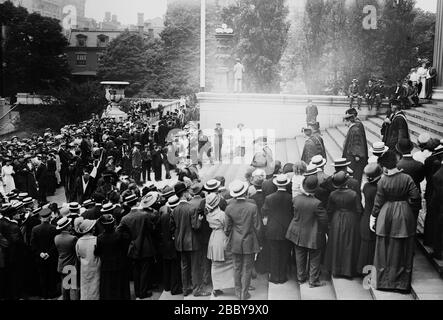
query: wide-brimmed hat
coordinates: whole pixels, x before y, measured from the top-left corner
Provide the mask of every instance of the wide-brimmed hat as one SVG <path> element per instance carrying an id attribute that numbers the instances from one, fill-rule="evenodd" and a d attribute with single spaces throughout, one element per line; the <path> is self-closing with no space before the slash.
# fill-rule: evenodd
<path id="1" fill-rule="evenodd" d="M 338 167 L 346 167 L 350 165 L 352 163 L 345 158 L 339 158 L 341 159 L 336 159 L 332 165 L 332 166 L 337 168 Z"/>
<path id="2" fill-rule="evenodd" d="M 166 186 L 162 189 L 160 191 L 161 195 L 166 198 L 168 198 L 172 196 L 173 194 L 174 196 L 174 189 L 170 186 L 166 185 L 168 186 Z"/>
<path id="3" fill-rule="evenodd" d="M 383 154 L 389 150 L 389 147 L 386 146 L 384 142 L 375 142 L 369 150 L 371 153 L 376 154 Z"/>
<path id="4" fill-rule="evenodd" d="M 97 222 L 97 220 L 91 220 L 80 217 L 81 218 L 76 218 L 74 223 L 77 227 L 77 229 L 76 231 L 81 234 L 85 234 L 91 231 Z"/>
<path id="5" fill-rule="evenodd" d="M 282 174 L 283 175 L 278 175 L 277 177 L 273 179 L 273 184 L 277 186 L 278 187 L 284 187 L 290 184 L 290 180 L 287 176 Z"/>
<path id="6" fill-rule="evenodd" d="M 233 182 L 232 182 L 229 187 L 231 197 L 236 198 L 243 196 L 248 191 L 249 185 L 247 182 L 239 181 L 241 180 L 237 180 Z"/>
<path id="7" fill-rule="evenodd" d="M 399 140 L 396 146 L 396 149 L 401 155 L 410 154 L 414 148 L 414 146 L 411 140 L 409 139 L 403 138 Z"/>
<path id="8" fill-rule="evenodd" d="M 75 202 L 71 202 L 69 205 L 69 210 L 72 211 L 77 211 L 81 209 L 81 205 L 79 203 Z"/>
<path id="9" fill-rule="evenodd" d="M 62 217 L 61 219 L 57 221 L 57 224 L 56 229 L 58 230 L 62 230 L 69 226 L 71 224 L 72 220 L 71 218 L 66 217 Z"/>
<path id="10" fill-rule="evenodd" d="M 215 191 L 221 186 L 221 182 L 215 179 L 210 179 L 212 180 L 209 180 L 205 183 L 204 188 L 205 190 L 210 192 Z"/>
<path id="11" fill-rule="evenodd" d="M 383 169 L 381 167 L 378 163 L 371 163 L 367 165 L 364 170 L 364 173 L 367 177 L 368 181 L 372 182 L 380 179 L 383 173 Z"/>
<path id="12" fill-rule="evenodd" d="M 167 206 L 171 208 L 172 209 L 173 209 L 178 206 L 178 205 L 180 201 L 180 199 L 175 195 L 172 196 L 168 199 Z"/>
<path id="13" fill-rule="evenodd" d="M 332 179 L 333 185 L 336 188 L 340 188 L 345 185 L 349 178 L 350 177 L 348 173 L 341 171 L 334 174 Z"/>
<path id="14" fill-rule="evenodd" d="M 429 133 L 424 133 L 420 134 L 417 140 L 418 144 L 420 147 L 424 147 L 428 144 L 431 139 L 431 137 Z"/>
<path id="15" fill-rule="evenodd" d="M 105 214 L 112 212 L 116 207 L 117 206 L 111 203 L 107 203 L 103 205 L 101 211 L 100 209 L 100 213 Z"/>
<path id="16" fill-rule="evenodd" d="M 320 168 L 326 165 L 327 161 L 322 155 L 315 155 L 311 160 L 311 164 L 315 165 L 318 168 Z"/>
<path id="17" fill-rule="evenodd" d="M 174 189 L 175 194 L 178 195 L 182 193 L 183 192 L 188 190 L 188 186 L 183 182 L 177 182 L 179 183 L 175 184 Z"/>
<path id="18" fill-rule="evenodd" d="M 215 193 L 210 193 L 206 198 L 206 207 L 211 210 L 215 209 L 219 204 L 220 202 L 220 197 L 219 195 Z"/>
<path id="19" fill-rule="evenodd" d="M 191 190 L 192 194 L 194 194 L 195 195 L 200 193 L 203 189 L 204 185 L 201 183 L 197 183 L 199 182 L 195 183 L 191 186 Z"/>
<path id="20" fill-rule="evenodd" d="M 142 199 L 140 203 L 140 207 L 143 209 L 150 208 L 157 202 L 160 196 L 161 195 L 157 192 L 149 192 L 149 193 L 145 195 Z"/>
<path id="21" fill-rule="evenodd" d="M 41 208 L 43 209 L 39 211 L 39 216 L 42 218 L 46 218 L 50 216 L 52 212 L 49 208 Z"/>
<path id="22" fill-rule="evenodd" d="M 103 214 L 100 218 L 99 220 L 101 224 L 106 226 L 107 225 L 111 225 L 115 223 L 115 219 L 112 214 Z"/>
<path id="23" fill-rule="evenodd" d="M 303 190 L 307 193 L 312 194 L 313 194 L 316 192 L 318 185 L 318 177 L 315 175 L 311 175 L 304 178 L 302 185 Z"/>

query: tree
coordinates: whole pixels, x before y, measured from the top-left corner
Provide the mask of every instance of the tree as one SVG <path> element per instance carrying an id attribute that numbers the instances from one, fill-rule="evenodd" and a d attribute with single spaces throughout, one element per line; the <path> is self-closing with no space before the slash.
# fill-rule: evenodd
<path id="1" fill-rule="evenodd" d="M 166 95 L 170 97 L 177 97 L 183 95 L 189 95 L 199 91 L 199 67 L 200 37 L 200 9 L 199 2 L 193 3 L 184 3 L 178 1 L 169 5 L 165 18 L 165 27 L 161 34 L 161 38 L 163 42 L 164 64 L 164 69 L 162 75 L 162 80 L 166 87 Z"/>
<path id="2" fill-rule="evenodd" d="M 435 34 L 436 14 L 431 12 L 426 12 L 419 8 L 416 8 L 415 11 L 416 15 L 412 25 L 412 38 L 416 47 L 418 49 L 417 53 L 418 57 L 427 58 L 432 61 L 433 54 Z"/>
<path id="3" fill-rule="evenodd" d="M 40 92 L 43 90 L 47 90 L 52 87 L 59 88 L 67 84 L 70 73 L 68 64 L 65 56 L 64 51 L 68 43 L 62 33 L 62 29 L 58 20 L 50 18 L 44 17 L 36 13 L 29 14 L 26 9 L 20 7 L 16 7 L 9 1 L 0 4 L 0 24 L 7 27 L 4 55 L 5 68 L 4 69 L 4 78 L 8 80 L 4 83 L 5 96 L 11 97 L 13 101 L 17 92 Z"/>
<path id="4" fill-rule="evenodd" d="M 232 25 L 236 35 L 236 54 L 243 59 L 246 71 L 245 85 L 249 85 L 249 90 L 259 92 L 279 92 L 281 76 L 280 61 L 287 43 L 288 32 L 290 25 L 287 20 L 288 11 L 284 0 L 276 0 L 272 1 L 264 0 L 245 0 L 227 8 L 223 12 L 223 17 L 225 21 Z"/>

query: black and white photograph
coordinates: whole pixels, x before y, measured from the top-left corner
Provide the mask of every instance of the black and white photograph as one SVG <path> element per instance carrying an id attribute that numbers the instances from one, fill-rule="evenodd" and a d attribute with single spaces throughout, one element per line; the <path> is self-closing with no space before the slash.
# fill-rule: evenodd
<path id="1" fill-rule="evenodd" d="M 133 303 L 144 308 L 155 307 L 169 319 L 195 319 L 225 316 L 273 317 L 293 304 L 276 306 L 283 301 L 317 301 L 319 310 L 323 301 L 443 301 L 443 0 L 0 0 L 0 309 L 12 302 L 20 310 L 20 302 L 54 306 L 61 301 L 100 300 Z M 375 313 L 372 308 L 360 312 Z"/>

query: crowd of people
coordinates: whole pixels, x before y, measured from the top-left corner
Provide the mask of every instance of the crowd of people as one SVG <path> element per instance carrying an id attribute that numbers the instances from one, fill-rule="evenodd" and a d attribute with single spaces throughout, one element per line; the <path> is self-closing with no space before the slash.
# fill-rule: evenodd
<path id="1" fill-rule="evenodd" d="M 307 108 L 308 128 L 304 130 L 307 138 L 302 157 L 284 165 L 263 148 L 263 154 L 256 155 L 243 180 L 235 180 L 227 186 L 224 176 L 200 178 L 198 168 L 201 156 L 196 163 L 188 162 L 180 139 L 191 129 L 198 130 L 198 151 L 213 152 L 208 140 L 192 122 L 189 108 L 158 114 L 158 124 L 151 124 L 154 114 L 147 114 L 133 107 L 128 121 L 123 123 L 97 117 L 78 125 L 66 126 L 57 137 L 48 129 L 42 138 L 15 139 L 3 146 L 5 164 L 2 169 L 5 194 L 0 212 L 0 299 L 24 299 L 35 296 L 50 300 L 61 296 L 65 300 L 123 300 L 131 298 L 130 283 L 132 279 L 136 299 L 148 299 L 158 287 L 173 295 L 218 296 L 231 287 L 240 300 L 250 299 L 251 279 L 259 274 L 267 274 L 271 283 L 284 284 L 293 274 L 301 285 L 306 283 L 312 288 L 324 286 L 321 275 L 325 271 L 335 277 L 352 278 L 365 276 L 371 266 L 375 289 L 410 292 L 417 222 L 420 212 L 426 211 L 425 242 L 434 247 L 435 257 L 441 259 L 442 211 L 443 143 L 425 134 L 419 137 L 420 150 L 414 154 L 407 121 L 400 104 L 394 103 L 382 130 L 384 138 L 368 150 L 364 127 L 355 108 L 348 109 L 344 118 L 349 130 L 345 140 L 342 158 L 333 160 L 334 174 L 328 176 L 326 152 L 316 118 L 319 111 L 311 105 Z M 58 181 L 64 186 L 68 204 L 47 203 L 46 196 L 55 191 Z M 164 186 L 143 186 L 143 182 L 163 179 L 162 166 L 166 170 Z M 214 132 L 222 144 L 223 131 L 219 124 Z M 170 170 L 176 170 L 178 181 L 170 181 Z M 422 196 L 427 204 L 422 209 Z"/>

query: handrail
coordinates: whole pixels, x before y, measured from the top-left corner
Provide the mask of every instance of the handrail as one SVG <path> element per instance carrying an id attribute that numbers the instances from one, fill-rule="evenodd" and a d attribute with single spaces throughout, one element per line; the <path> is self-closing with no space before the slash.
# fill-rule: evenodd
<path id="1" fill-rule="evenodd" d="M 7 112 L 2 116 L 0 117 L 0 121 L 2 120 L 14 110 L 19 106 L 17 105 L 14 106 Z"/>

